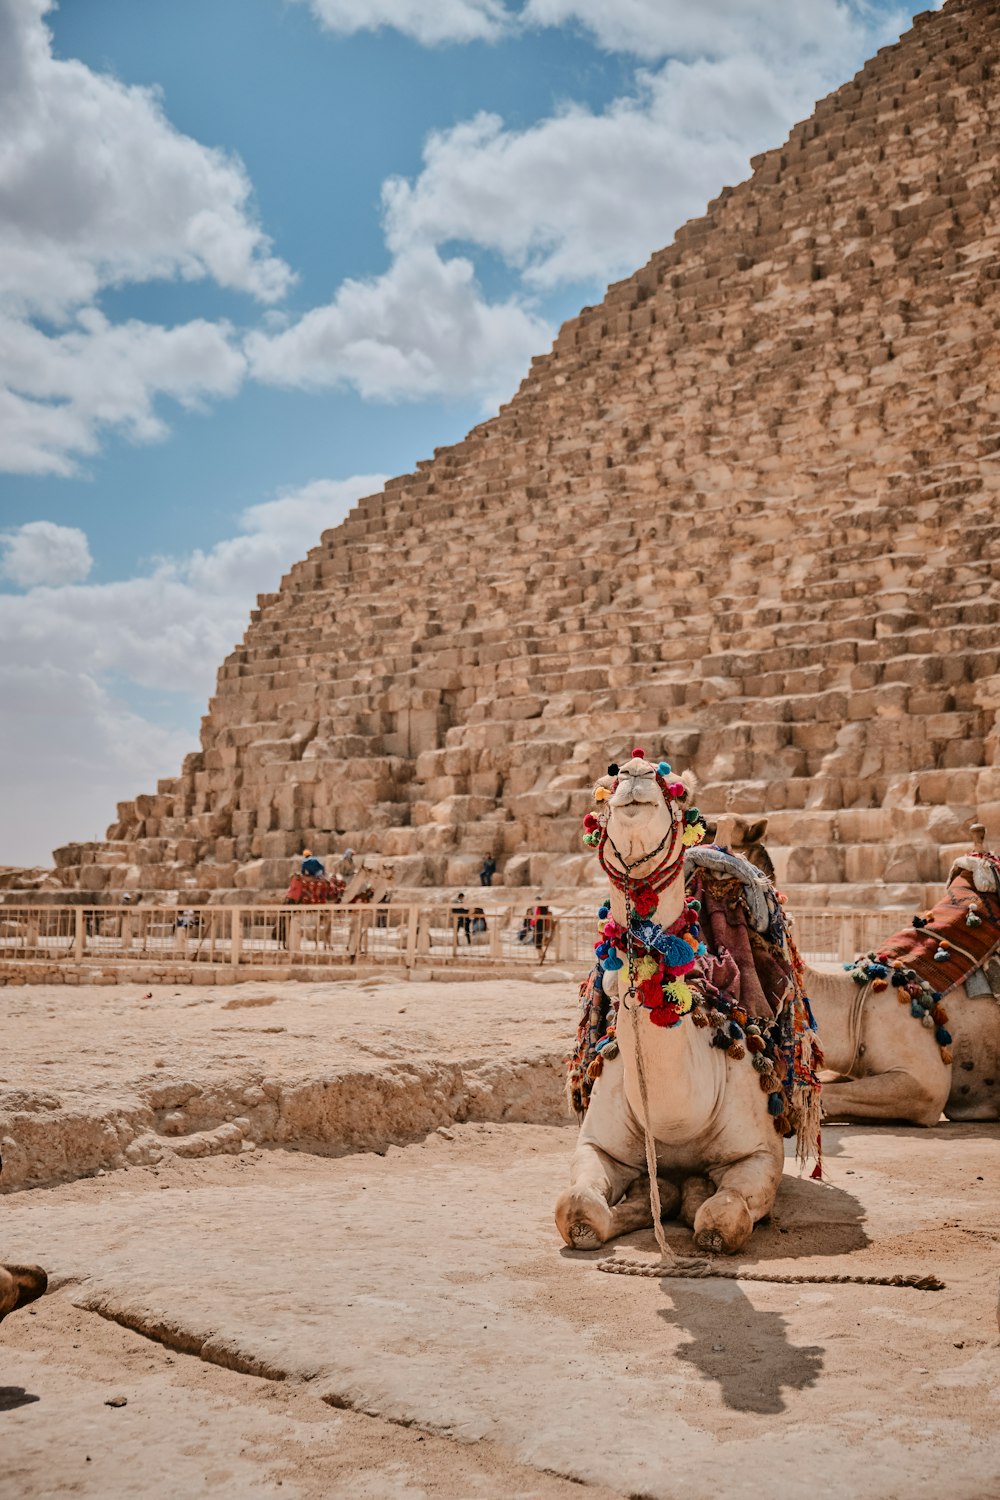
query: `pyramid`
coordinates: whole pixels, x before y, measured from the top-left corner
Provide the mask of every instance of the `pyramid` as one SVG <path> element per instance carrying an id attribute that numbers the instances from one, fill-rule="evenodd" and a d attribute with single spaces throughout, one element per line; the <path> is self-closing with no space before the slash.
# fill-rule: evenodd
<path id="1" fill-rule="evenodd" d="M 974 815 L 1000 831 L 1000 0 L 956 0 L 928 13 L 792 130 L 786 144 L 753 159 L 751 179 L 722 193 L 641 269 L 567 323 L 501 413 L 357 505 L 255 608 L 243 642 L 222 664 L 197 751 L 153 793 L 122 804 L 106 842 L 55 851 L 63 885 L 101 893 L 134 883 L 152 895 L 182 889 L 215 900 L 259 899 L 282 891 L 295 853 L 351 846 L 395 859 L 397 886 L 467 885 L 490 850 L 507 885 L 562 889 L 594 878 L 579 832 L 594 776 L 635 743 L 696 773 L 704 811 L 766 814 L 778 878 L 797 902 L 853 905 L 915 898 L 940 879 Z"/>

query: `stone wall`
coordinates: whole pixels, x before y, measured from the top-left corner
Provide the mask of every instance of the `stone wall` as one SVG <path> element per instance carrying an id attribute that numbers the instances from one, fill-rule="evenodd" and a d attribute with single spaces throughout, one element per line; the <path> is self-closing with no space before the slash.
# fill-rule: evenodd
<path id="1" fill-rule="evenodd" d="M 282 887 L 302 845 L 376 850 L 397 860 L 397 884 L 471 884 L 483 854 L 493 851 L 508 885 L 569 886 L 592 875 L 578 832 L 594 775 L 635 742 L 698 774 L 702 808 L 766 814 L 778 876 L 796 901 L 858 901 L 922 896 L 974 814 L 1000 832 L 1000 2 L 953 0 L 873 59 L 777 148 L 755 159 L 751 179 L 722 193 L 643 268 L 567 324 L 500 414 L 358 505 L 253 611 L 245 640 L 222 665 L 197 752 L 154 792 L 121 804 L 107 842 L 56 851 L 62 883 L 92 891 L 194 889 L 208 897 Z"/>

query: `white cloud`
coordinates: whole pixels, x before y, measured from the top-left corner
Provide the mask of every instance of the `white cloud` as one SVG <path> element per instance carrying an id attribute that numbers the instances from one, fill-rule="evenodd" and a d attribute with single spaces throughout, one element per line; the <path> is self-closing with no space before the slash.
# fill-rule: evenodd
<path id="1" fill-rule="evenodd" d="M 0 692 L 6 725 L 17 724 L 17 733 L 0 736 L 0 777 L 5 787 L 19 789 L 6 803 L 0 863 L 46 863 L 50 849 L 73 838 L 91 838 L 113 820 L 115 801 L 152 787 L 160 776 L 177 773 L 183 754 L 195 747 L 194 725 L 213 687 L 218 666 L 244 632 L 256 593 L 276 590 L 286 569 L 318 542 L 322 531 L 342 521 L 357 498 L 381 491 L 387 476 L 372 473 L 341 480 L 320 480 L 246 510 L 240 518 L 240 533 L 208 549 L 158 561 L 146 575 L 109 583 L 48 586 L 26 575 L 17 580 L 30 590 L 22 595 L 0 594 Z M 129 686 L 177 695 L 190 712 L 191 735 L 161 727 L 127 706 Z M 88 547 L 82 532 L 38 521 L 20 529 L 40 538 L 39 528 L 75 536 L 79 566 Z"/>
<path id="2" fill-rule="evenodd" d="M 64 669 L 52 664 L 25 666 L 0 661 L 0 696 L 8 723 L 17 723 L 17 734 L 0 735 L 0 780 L 6 788 L 17 788 L 17 797 L 7 796 L 0 849 L 0 864 L 49 865 L 51 850 L 64 843 L 102 838 L 120 800 L 151 788 L 159 777 L 176 773 L 184 754 L 195 747 L 193 735 L 174 729 L 162 729 L 129 710 L 86 671 Z"/>
<path id="3" fill-rule="evenodd" d="M 118 429 L 134 441 L 151 441 L 167 432 L 155 404 L 162 395 L 187 404 L 236 392 L 245 366 L 227 325 L 198 320 L 170 329 L 135 321 L 113 326 L 92 304 L 103 288 L 163 278 L 202 279 L 270 303 L 283 295 L 292 278 L 288 267 L 274 255 L 252 212 L 250 183 L 239 159 L 186 137 L 171 125 L 154 90 L 127 86 L 76 61 L 55 60 L 44 18 L 52 0 L 0 0 L 0 470 L 28 473 L 72 474 L 81 456 L 95 453 L 107 430 Z M 42 330 L 32 319 L 40 316 L 56 327 Z"/>
<path id="4" fill-rule="evenodd" d="M 864 4 L 847 4 L 840 0 L 703 0 L 697 5 L 688 0 L 574 0 L 527 0 L 520 17 L 522 24 L 555 28 L 575 21 L 592 34 L 598 45 L 607 51 L 631 53 L 651 62 L 668 56 L 681 59 L 722 57 L 749 50 L 765 56 L 815 50 L 834 60 L 855 49 L 859 34 L 867 29 L 871 8 Z M 907 14 L 900 9 L 896 35 Z"/>
<path id="5" fill-rule="evenodd" d="M 352 385 L 366 398 L 392 399 L 479 395 L 488 406 L 507 398 L 525 372 L 531 356 L 551 341 L 552 329 L 515 299 L 493 304 L 482 299 L 471 262 L 464 258 L 442 259 L 430 244 L 411 250 L 402 249 L 386 273 L 366 281 L 345 280 L 330 304 L 310 311 L 288 329 L 276 334 L 255 333 L 246 342 L 253 375 L 261 381 L 305 388 Z"/>
<path id="6" fill-rule="evenodd" d="M 606 279 L 629 272 L 660 247 L 724 185 L 748 176 L 750 155 L 780 142 L 794 121 L 811 113 L 814 102 L 893 33 L 895 22 L 880 15 L 877 29 L 868 30 L 825 0 L 816 9 L 828 13 L 831 33 L 826 49 L 815 46 L 819 30 L 790 27 L 790 37 L 755 52 L 750 44 L 767 10 L 730 3 L 692 8 L 664 4 L 663 12 L 687 16 L 688 42 L 708 48 L 711 18 L 729 23 L 719 33 L 741 49 L 729 55 L 668 60 L 659 70 L 639 73 L 634 92 L 617 100 L 601 113 L 574 104 L 522 131 L 507 130 L 499 117 L 489 113 L 428 136 L 422 171 L 413 182 L 391 177 L 383 187 L 387 241 L 397 253 L 458 242 L 496 251 L 535 288 Z M 619 8 L 580 3 L 573 10 L 592 19 L 619 15 Z M 652 2 L 621 13 L 652 22 L 661 12 Z"/>
<path id="7" fill-rule="evenodd" d="M 115 326 L 93 308 L 79 312 L 74 325 L 59 334 L 47 335 L 27 321 L 0 317 L 0 362 L 6 389 L 0 389 L 0 468 L 12 472 L 69 474 L 80 456 L 94 452 L 105 429 L 118 428 L 135 441 L 151 441 L 166 435 L 166 425 L 155 409 L 156 398 L 164 395 L 190 407 L 208 397 L 233 395 L 241 383 L 246 363 L 226 324 L 197 320 L 171 329 L 132 320 Z"/>
<path id="8" fill-rule="evenodd" d="M 154 90 L 125 85 L 74 60 L 55 60 L 43 19 L 53 0 L 0 0 L 0 298 L 9 309 L 57 317 L 93 299 L 102 286 L 176 276 L 192 279 L 206 277 L 269 302 L 283 295 L 291 279 L 287 266 L 270 254 L 269 243 L 250 212 L 250 182 L 238 158 L 204 146 L 172 127 Z"/>
<path id="9" fill-rule="evenodd" d="M 425 45 L 497 39 L 509 24 L 510 16 L 501 0 L 307 0 L 310 8 L 325 28 L 340 34 L 352 34 L 362 30 L 395 29 Z"/>
<path id="10" fill-rule="evenodd" d="M 86 535 L 82 530 L 42 520 L 28 523 L 0 537 L 0 575 L 22 588 L 30 588 L 40 585 L 61 585 L 78 582 L 86 578 L 92 568 L 92 560 Z"/>

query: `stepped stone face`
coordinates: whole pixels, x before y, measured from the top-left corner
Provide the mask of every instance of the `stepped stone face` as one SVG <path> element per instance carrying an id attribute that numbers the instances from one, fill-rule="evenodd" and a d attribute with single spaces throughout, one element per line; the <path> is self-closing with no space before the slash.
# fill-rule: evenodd
<path id="1" fill-rule="evenodd" d="M 971 816 L 1000 831 L 1000 0 L 952 0 L 872 60 L 777 148 L 754 160 L 751 179 L 723 192 L 644 267 L 566 325 L 500 414 L 362 502 L 254 609 L 244 641 L 222 665 L 197 752 L 153 793 L 120 805 L 107 842 L 55 851 L 62 883 L 96 891 L 198 889 L 217 900 L 282 889 L 297 851 L 351 846 L 395 859 L 397 885 L 469 883 L 489 850 L 508 885 L 571 885 L 594 874 L 578 838 L 594 775 L 636 743 L 699 776 L 698 803 L 708 812 L 766 813 L 778 877 L 799 900 L 854 900 L 883 880 L 905 895 L 939 879 Z"/>

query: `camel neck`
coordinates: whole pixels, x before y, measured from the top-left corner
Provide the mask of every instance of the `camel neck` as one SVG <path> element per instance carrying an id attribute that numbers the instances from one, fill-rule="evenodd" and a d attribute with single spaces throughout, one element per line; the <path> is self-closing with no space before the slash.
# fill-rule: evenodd
<path id="1" fill-rule="evenodd" d="M 659 894 L 655 910 L 651 915 L 651 919 L 664 928 L 668 927 L 680 917 L 684 907 L 684 881 L 680 875 Z M 624 926 L 626 921 L 626 908 L 624 894 L 611 886 L 609 892 L 611 914 L 615 921 Z"/>

